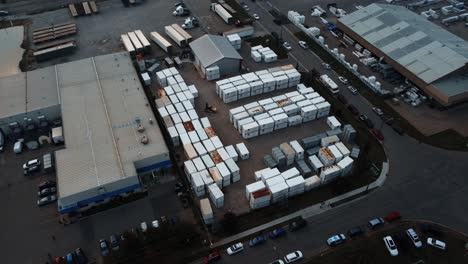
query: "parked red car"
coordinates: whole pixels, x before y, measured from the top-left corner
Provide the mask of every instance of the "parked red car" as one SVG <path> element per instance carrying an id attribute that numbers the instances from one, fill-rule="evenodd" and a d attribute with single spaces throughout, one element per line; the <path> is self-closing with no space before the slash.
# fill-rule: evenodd
<path id="1" fill-rule="evenodd" d="M 401 214 L 400 213 L 395 211 L 396 212 L 392 212 L 385 216 L 385 218 L 384 218 L 386 222 L 392 222 L 400 219 L 401 218 Z"/>
<path id="2" fill-rule="evenodd" d="M 208 256 L 204 257 L 204 263 L 207 264 L 212 263 L 218 261 L 221 257 L 220 253 L 216 252 L 212 252 L 214 253 L 210 253 Z"/>
<path id="3" fill-rule="evenodd" d="M 373 135 L 378 139 L 382 141 L 384 140 L 384 136 L 381 132 L 381 131 L 377 129 L 373 129 L 372 132 Z"/>

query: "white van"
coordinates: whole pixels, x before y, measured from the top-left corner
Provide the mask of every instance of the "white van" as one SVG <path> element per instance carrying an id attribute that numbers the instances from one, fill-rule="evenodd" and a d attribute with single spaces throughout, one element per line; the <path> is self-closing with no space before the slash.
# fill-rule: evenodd
<path id="1" fill-rule="evenodd" d="M 13 148 L 15 154 L 19 154 L 22 153 L 23 146 L 23 142 L 24 141 L 20 140 L 16 142 L 15 142 L 14 146 L 14 150 Z"/>

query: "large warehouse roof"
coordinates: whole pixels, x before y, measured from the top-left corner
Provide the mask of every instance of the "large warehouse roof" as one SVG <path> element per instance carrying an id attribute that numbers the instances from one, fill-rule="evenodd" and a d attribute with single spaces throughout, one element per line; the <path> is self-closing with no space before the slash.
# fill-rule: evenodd
<path id="1" fill-rule="evenodd" d="M 196 55 L 200 60 L 203 67 L 209 67 L 213 64 L 224 58 L 241 59 L 243 58 L 240 55 L 229 42 L 227 38 L 222 36 L 210 35 L 204 35 L 189 44 L 191 48 Z"/>
<path id="2" fill-rule="evenodd" d="M 374 46 L 379 49 L 390 58 L 402 65 L 425 82 L 431 83 L 464 66 L 468 61 L 468 43 L 464 40 L 429 21 L 423 17 L 401 6 L 380 4 L 372 4 L 339 19 L 341 23 L 352 30 Z"/>
<path id="3" fill-rule="evenodd" d="M 52 106 L 60 104 L 59 91 L 57 85 L 55 71 L 55 66 L 44 68 L 36 70 L 17 74 L 6 77 L 0 78 L 0 119 L 30 112 Z"/>
<path id="4" fill-rule="evenodd" d="M 117 53 L 107 55 L 75 61 L 57 66 L 58 85 L 60 89 L 62 103 L 61 105 L 64 133 L 66 140 L 66 149 L 56 152 L 57 173 L 60 198 L 122 179 L 138 175 L 133 162 L 168 152 L 167 148 L 130 58 L 127 53 Z M 145 145 L 139 141 L 144 134 L 148 137 L 149 143 Z M 143 134 L 137 131 L 137 124 L 142 124 L 145 128 Z"/>

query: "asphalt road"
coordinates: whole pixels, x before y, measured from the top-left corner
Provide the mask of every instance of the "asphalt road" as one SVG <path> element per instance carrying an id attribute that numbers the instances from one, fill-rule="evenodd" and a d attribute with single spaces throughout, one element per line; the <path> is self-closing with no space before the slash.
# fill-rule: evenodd
<path id="1" fill-rule="evenodd" d="M 365 197 L 308 219 L 309 224 L 306 229 L 293 233 L 288 233 L 286 237 L 275 240 L 269 240 L 265 243 L 255 248 L 247 248 L 242 252 L 233 256 L 227 256 L 223 251 L 223 257 L 220 263 L 253 263 L 269 263 L 295 250 L 300 250 L 308 257 L 327 249 L 325 241 L 331 235 L 344 232 L 357 225 L 365 225 L 369 219 L 378 216 L 383 216 L 392 211 L 398 211 L 407 219 L 425 219 L 443 224 L 468 234 L 468 222 L 465 212 L 465 205 L 468 201 L 468 179 L 465 174 L 468 169 L 468 153 L 448 151 L 432 147 L 421 143 L 407 136 L 400 136 L 388 126 L 383 123 L 382 132 L 386 138 L 383 144 L 390 162 L 390 173 L 384 186 Z M 320 73 L 326 73 L 338 84 L 343 95 L 364 114 L 370 117 L 376 126 L 380 127 L 382 121 L 371 109 L 372 105 L 362 97 L 358 95 L 353 95 L 338 80 L 336 73 L 321 66 L 322 61 L 311 51 L 302 49 L 297 43 L 298 39 L 283 26 L 283 39 L 292 45 L 291 57 L 299 59 L 299 65 L 308 69 L 316 68 Z M 254 4 L 247 1 L 250 8 L 250 14 L 257 13 L 261 19 L 254 25 L 266 31 L 272 31 L 281 32 L 281 28 L 272 22 L 273 17 L 267 12 L 271 8 L 266 1 L 258 1 Z M 279 9 L 285 14 L 288 9 L 288 4 L 283 1 L 271 1 L 280 4 Z"/>

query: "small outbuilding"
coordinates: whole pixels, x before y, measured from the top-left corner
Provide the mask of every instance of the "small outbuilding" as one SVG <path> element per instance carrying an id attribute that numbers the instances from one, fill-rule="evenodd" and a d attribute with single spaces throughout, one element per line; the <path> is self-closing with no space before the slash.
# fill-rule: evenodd
<path id="1" fill-rule="evenodd" d="M 242 57 L 241 56 L 230 43 L 226 37 L 214 35 L 205 35 L 193 41 L 189 45 L 193 52 L 195 59 L 195 64 L 203 76 L 207 78 L 207 80 L 214 80 L 226 75 L 235 74 L 239 73 L 241 66 Z"/>

